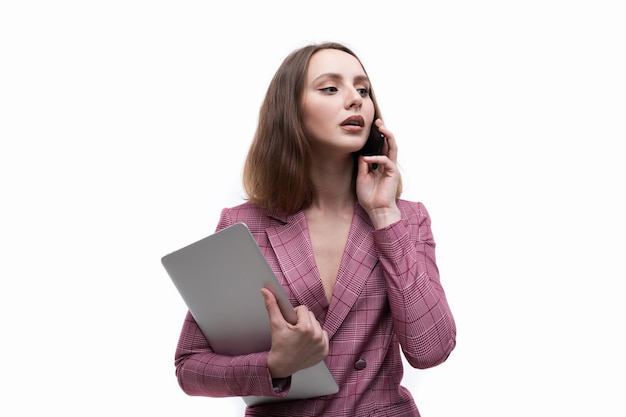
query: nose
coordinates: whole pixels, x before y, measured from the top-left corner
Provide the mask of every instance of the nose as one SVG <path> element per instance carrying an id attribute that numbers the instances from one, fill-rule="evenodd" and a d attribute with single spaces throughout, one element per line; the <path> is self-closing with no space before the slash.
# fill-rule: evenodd
<path id="1" fill-rule="evenodd" d="M 361 107 L 363 102 L 363 98 L 360 93 L 357 89 L 352 89 L 354 90 L 347 90 L 349 91 L 348 96 L 346 102 L 346 108 L 350 109 L 354 107 L 359 108 Z"/>

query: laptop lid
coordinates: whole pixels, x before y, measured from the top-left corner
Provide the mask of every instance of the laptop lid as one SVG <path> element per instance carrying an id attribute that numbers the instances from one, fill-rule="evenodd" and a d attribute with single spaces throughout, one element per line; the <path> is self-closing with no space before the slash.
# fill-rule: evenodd
<path id="1" fill-rule="evenodd" d="M 286 320 L 292 323 L 296 323 L 296 313 L 278 280 L 263 255 L 245 223 L 236 223 L 205 238 L 162 257 L 161 262 L 203 333 L 216 353 L 231 356 L 267 351 L 271 348 L 271 328 L 263 297 L 260 290 L 265 287 L 272 291 Z M 291 387 L 286 398 L 264 397 L 243 397 L 247 405 L 284 400 L 306 398 L 337 393 L 338 387 L 325 363 L 322 361 L 313 367 L 299 371 L 292 376 Z"/>

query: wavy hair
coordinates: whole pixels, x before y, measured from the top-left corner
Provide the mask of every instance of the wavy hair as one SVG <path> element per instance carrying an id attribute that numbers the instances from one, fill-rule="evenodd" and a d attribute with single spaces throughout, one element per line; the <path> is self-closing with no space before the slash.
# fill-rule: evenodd
<path id="1" fill-rule="evenodd" d="M 294 213 L 309 206 L 313 202 L 314 191 L 309 175 L 311 164 L 309 146 L 309 136 L 305 130 L 302 115 L 302 99 L 308 67 L 311 58 L 316 52 L 326 49 L 335 49 L 348 53 L 357 59 L 365 71 L 363 65 L 354 52 L 342 44 L 333 41 L 305 46 L 290 53 L 281 64 L 271 81 L 260 109 L 258 123 L 254 137 L 245 161 L 243 173 L 243 183 L 248 201 L 262 208 L 276 209 L 288 214 Z M 374 104 L 375 118 L 380 118 L 381 114 L 372 89 L 370 87 L 370 96 Z M 398 197 L 402 191 L 399 184 Z"/>

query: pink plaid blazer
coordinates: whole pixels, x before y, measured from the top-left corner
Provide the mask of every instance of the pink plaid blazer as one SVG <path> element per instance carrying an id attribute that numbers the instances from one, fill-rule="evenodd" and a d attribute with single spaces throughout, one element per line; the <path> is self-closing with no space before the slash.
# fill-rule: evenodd
<path id="1" fill-rule="evenodd" d="M 223 210 L 217 230 L 239 222 L 246 223 L 294 306 L 304 304 L 313 312 L 329 335 L 330 347 L 326 362 L 340 388 L 337 394 L 305 400 L 276 403 L 246 408 L 246 416 L 316 416 L 349 417 L 372 416 L 420 416 L 409 390 L 400 385 L 403 374 L 401 349 L 411 366 L 422 369 L 435 366 L 446 360 L 456 344 L 456 326 L 441 284 L 435 258 L 435 247 L 428 213 L 421 203 L 398 200 L 403 219 L 385 228 L 374 231 L 366 212 L 357 204 L 331 302 L 328 303 L 317 269 L 308 233 L 306 217 L 303 212 L 285 215 L 269 210 L 263 210 L 247 203 Z M 231 357 L 216 355 L 191 316 L 187 313 L 175 354 L 176 373 L 180 387 L 188 395 L 218 397 L 256 395 L 284 396 L 286 392 L 275 393 L 267 367 L 267 352 Z"/>

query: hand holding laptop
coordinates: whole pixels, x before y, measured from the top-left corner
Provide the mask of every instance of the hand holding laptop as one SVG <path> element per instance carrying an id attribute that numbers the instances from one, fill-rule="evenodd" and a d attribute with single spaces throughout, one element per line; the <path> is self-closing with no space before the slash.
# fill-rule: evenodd
<path id="1" fill-rule="evenodd" d="M 268 357 L 268 368 L 273 378 L 285 378 L 302 369 L 310 367 L 320 362 L 328 355 L 329 343 L 327 334 L 315 317 L 313 313 L 309 311 L 307 307 L 302 305 L 295 308 L 297 316 L 297 322 L 292 324 L 285 320 L 274 296 L 270 290 L 263 287 L 262 291 L 265 301 L 265 305 L 269 315 L 272 345 Z"/>

